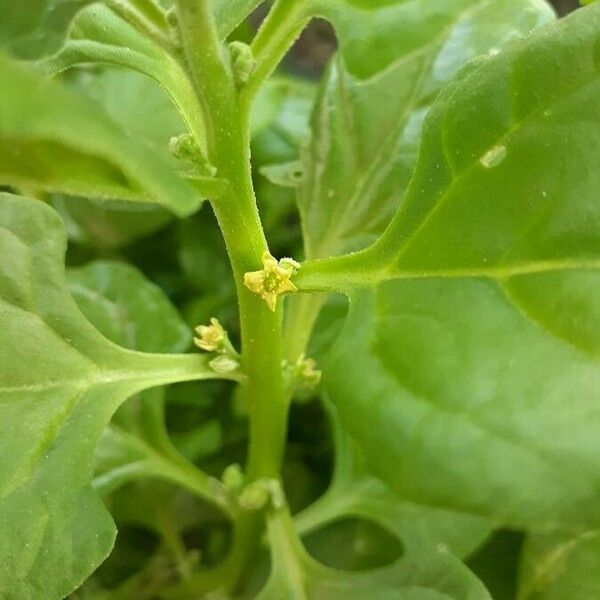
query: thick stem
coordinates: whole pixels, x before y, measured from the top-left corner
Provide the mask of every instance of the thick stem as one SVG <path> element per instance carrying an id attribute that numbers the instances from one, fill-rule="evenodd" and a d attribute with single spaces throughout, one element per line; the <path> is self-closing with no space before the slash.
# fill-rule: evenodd
<path id="1" fill-rule="evenodd" d="M 263 478 L 277 478 L 282 464 L 287 432 L 287 409 L 282 376 L 282 321 L 281 307 L 272 313 L 262 300 L 244 286 L 243 277 L 246 272 L 260 269 L 263 254 L 267 246 L 256 204 L 251 177 L 249 131 L 249 107 L 241 107 L 228 60 L 218 38 L 208 0 L 177 0 L 177 8 L 186 56 L 206 118 L 210 159 L 220 177 L 229 181 L 231 192 L 212 204 L 225 240 L 233 271 L 238 295 L 242 344 L 242 367 L 246 376 L 241 384 L 241 395 L 247 406 L 250 424 L 250 442 L 246 470 L 248 482 Z M 230 584 L 235 583 L 245 568 L 259 539 L 262 516 L 255 512 L 242 513 L 235 526 L 233 547 L 224 569 L 230 576 Z"/>
<path id="2" fill-rule="evenodd" d="M 284 393 L 281 366 L 283 356 L 282 345 L 281 306 L 273 313 L 262 300 L 243 285 L 244 272 L 260 269 L 262 253 L 267 249 L 252 189 L 247 142 L 242 137 L 225 135 L 221 142 L 221 151 L 226 150 L 226 160 L 217 164 L 217 169 L 227 169 L 225 175 L 231 183 L 233 195 L 214 204 L 214 209 L 223 233 L 231 261 L 238 295 L 242 344 L 242 367 L 247 377 L 241 384 L 241 396 L 249 411 L 250 441 L 246 470 L 248 482 L 263 478 L 277 478 L 282 464 L 287 433 L 287 404 Z M 263 519 L 258 513 L 250 512 L 242 515 L 236 524 L 233 547 L 229 560 L 234 577 L 239 577 L 244 570 L 258 542 Z"/>

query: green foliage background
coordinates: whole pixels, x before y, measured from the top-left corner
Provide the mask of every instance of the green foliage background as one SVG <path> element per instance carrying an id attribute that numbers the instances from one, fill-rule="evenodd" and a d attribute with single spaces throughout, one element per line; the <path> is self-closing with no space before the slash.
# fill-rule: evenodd
<path id="1" fill-rule="evenodd" d="M 587 7 L 558 25 L 542 0 L 447 1 L 443 20 L 427 2 L 319 0 L 310 9 L 333 24 L 340 48 L 321 72 L 308 74 L 293 54 L 258 92 L 250 129 L 254 189 L 271 254 L 306 259 L 295 281 L 303 293 L 286 298 L 285 358 L 292 364 L 305 350 L 324 369 L 322 386 L 294 393 L 282 479 L 290 511 L 266 513 L 268 545 L 259 546 L 239 593 L 239 598 L 337 598 L 517 600 L 591 599 L 600 593 L 598 466 L 598 256 L 600 7 Z M 204 156 L 179 161 L 168 152 L 170 138 L 206 127 L 186 74 L 169 55 L 105 5 L 95 4 L 80 12 L 61 52 L 66 26 L 84 3 L 36 2 L 26 11 L 0 0 L 6 12 L 0 38 L 14 56 L 39 59 L 25 66 L 2 54 L 0 104 L 0 244 L 1 255 L 0 596 L 8 600 L 70 598 L 74 600 L 171 600 L 201 597 L 226 560 L 238 507 L 234 465 L 245 464 L 249 410 L 236 385 L 240 371 L 219 375 L 192 345 L 193 328 L 216 316 L 239 346 L 239 316 L 229 258 L 209 202 L 228 193 L 228 183 L 209 169 Z M 257 25 L 256 1 L 212 2 L 220 39 L 250 40 Z"/>

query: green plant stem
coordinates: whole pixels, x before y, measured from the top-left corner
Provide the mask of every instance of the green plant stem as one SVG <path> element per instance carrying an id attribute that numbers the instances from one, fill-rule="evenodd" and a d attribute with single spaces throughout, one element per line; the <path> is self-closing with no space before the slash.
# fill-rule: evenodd
<path id="1" fill-rule="evenodd" d="M 242 102 L 249 105 L 262 84 L 272 73 L 285 55 L 304 27 L 308 18 L 306 14 L 306 0 L 276 0 L 260 28 L 251 45 L 252 52 L 256 62 L 255 68 L 249 80 L 241 91 Z"/>
<path id="2" fill-rule="evenodd" d="M 296 531 L 291 515 L 287 507 L 280 510 L 273 511 L 268 516 L 268 535 L 273 557 L 274 570 L 286 574 L 286 588 L 290 596 L 297 599 L 308 599 L 308 595 L 305 580 L 304 566 L 312 563 Z"/>
<path id="3" fill-rule="evenodd" d="M 219 42 L 208 0 L 177 0 L 176 4 L 187 59 L 206 118 L 210 160 L 217 170 L 218 177 L 228 180 L 231 192 L 212 204 L 225 240 L 232 267 L 238 296 L 242 345 L 242 366 L 246 376 L 241 385 L 241 396 L 248 409 L 250 436 L 246 473 L 249 482 L 264 478 L 278 478 L 282 463 L 287 432 L 287 412 L 281 368 L 282 356 L 282 316 L 281 307 L 272 313 L 263 301 L 243 285 L 244 273 L 261 268 L 262 255 L 268 249 L 255 200 L 251 177 L 249 131 L 249 108 L 241 108 L 228 60 Z M 243 572 L 258 542 L 263 517 L 257 512 L 245 512 L 235 523 L 233 546 L 224 570 L 235 582 Z"/>
<path id="4" fill-rule="evenodd" d="M 284 355 L 286 359 L 290 364 L 294 364 L 306 350 L 309 341 L 316 321 L 327 298 L 327 294 L 299 294 L 288 298 L 288 311 L 285 323 L 284 336 Z"/>

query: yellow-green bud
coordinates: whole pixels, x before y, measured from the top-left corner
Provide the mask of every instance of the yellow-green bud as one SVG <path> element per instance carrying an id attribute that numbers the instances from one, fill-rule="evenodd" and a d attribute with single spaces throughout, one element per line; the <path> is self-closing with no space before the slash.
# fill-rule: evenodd
<path id="1" fill-rule="evenodd" d="M 234 41 L 229 44 L 230 55 L 232 68 L 235 80 L 238 85 L 243 85 L 248 81 L 255 67 L 256 62 L 251 49 L 249 45 L 239 41 Z"/>
<path id="2" fill-rule="evenodd" d="M 194 343 L 200 348 L 208 352 L 223 352 L 225 348 L 226 333 L 217 318 L 210 318 L 210 325 L 207 326 L 203 325 L 196 327 L 195 331 L 200 336 L 194 339 Z"/>

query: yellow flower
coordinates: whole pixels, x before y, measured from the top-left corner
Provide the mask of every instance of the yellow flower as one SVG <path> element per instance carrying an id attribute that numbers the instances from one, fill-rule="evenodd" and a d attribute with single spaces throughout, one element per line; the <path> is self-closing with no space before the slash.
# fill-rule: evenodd
<path id="1" fill-rule="evenodd" d="M 220 352 L 224 350 L 226 334 L 219 321 L 213 317 L 210 321 L 211 324 L 207 326 L 201 325 L 194 330 L 199 334 L 200 338 L 194 338 L 195 344 L 203 350 L 210 352 Z"/>
<path id="2" fill-rule="evenodd" d="M 263 270 L 245 273 L 244 278 L 244 285 L 249 289 L 260 296 L 266 303 L 270 310 L 274 311 L 277 303 L 277 297 L 282 294 L 288 292 L 296 292 L 297 288 L 290 280 L 300 266 L 299 263 L 290 258 L 284 258 L 278 261 L 267 251 L 262 256 Z"/>

